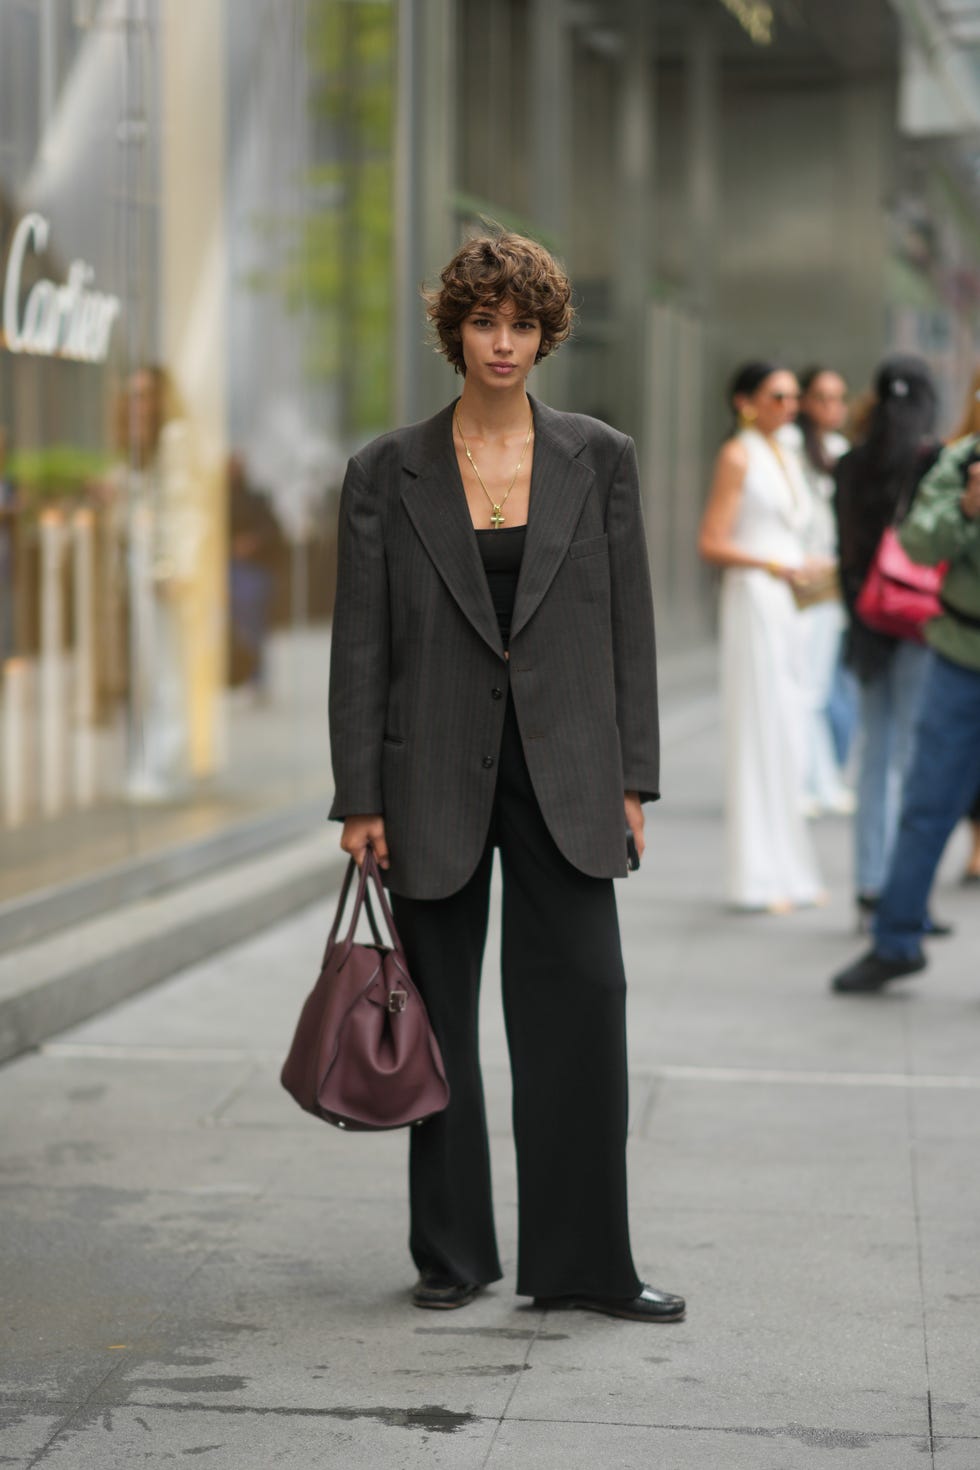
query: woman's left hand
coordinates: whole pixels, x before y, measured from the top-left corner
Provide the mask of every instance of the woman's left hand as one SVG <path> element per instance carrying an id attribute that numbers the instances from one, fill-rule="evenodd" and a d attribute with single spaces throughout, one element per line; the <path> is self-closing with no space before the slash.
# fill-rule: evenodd
<path id="1" fill-rule="evenodd" d="M 642 858 L 645 848 L 645 842 L 643 833 L 645 820 L 641 801 L 637 792 L 626 792 L 624 796 L 624 803 L 626 822 L 633 836 L 636 846 L 638 858 Z"/>

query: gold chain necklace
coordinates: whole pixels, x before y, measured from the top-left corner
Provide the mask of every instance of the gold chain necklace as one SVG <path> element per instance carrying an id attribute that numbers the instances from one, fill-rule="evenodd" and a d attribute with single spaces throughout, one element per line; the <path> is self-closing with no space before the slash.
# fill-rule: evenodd
<path id="1" fill-rule="evenodd" d="M 533 410 L 530 416 L 528 429 L 521 455 L 508 488 L 499 501 L 495 501 L 484 482 L 463 433 L 457 409 L 454 417 L 457 429 L 467 458 L 491 506 L 490 524 L 492 529 L 496 529 L 503 525 L 505 520 L 502 509 L 513 489 L 523 464 L 533 429 Z"/>
<path id="2" fill-rule="evenodd" d="M 763 435 L 770 448 L 788 487 L 794 511 L 798 508 L 799 500 L 798 489 L 789 470 L 781 448 L 773 436 Z"/>

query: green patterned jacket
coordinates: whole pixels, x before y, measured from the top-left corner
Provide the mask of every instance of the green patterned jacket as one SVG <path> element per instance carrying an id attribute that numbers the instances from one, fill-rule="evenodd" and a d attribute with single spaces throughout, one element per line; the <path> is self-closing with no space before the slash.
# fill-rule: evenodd
<path id="1" fill-rule="evenodd" d="M 938 653 L 960 665 L 980 670 L 980 517 L 968 518 L 959 507 L 964 490 L 964 463 L 980 443 L 980 436 L 972 435 L 948 445 L 921 483 L 911 511 L 900 529 L 900 540 L 909 557 L 917 563 L 932 565 L 948 559 L 950 564 L 943 588 L 943 603 L 965 616 L 958 618 L 949 612 L 928 624 L 926 632 L 927 641 Z"/>

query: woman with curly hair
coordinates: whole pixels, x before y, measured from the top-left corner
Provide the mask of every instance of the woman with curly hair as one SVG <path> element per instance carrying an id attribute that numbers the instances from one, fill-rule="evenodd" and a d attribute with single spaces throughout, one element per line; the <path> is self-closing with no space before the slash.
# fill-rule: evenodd
<path id="1" fill-rule="evenodd" d="M 369 845 L 386 874 L 399 933 L 442 1051 L 452 1096 L 447 1110 L 412 1130 L 410 1156 L 411 1251 L 419 1273 L 412 1301 L 423 1308 L 458 1309 L 501 1275 L 491 1201 L 489 1150 L 478 1051 L 478 1002 L 494 850 L 499 849 L 503 883 L 502 985 L 512 1076 L 519 1201 L 517 1291 L 543 1306 L 577 1307 L 642 1321 L 679 1320 L 684 1300 L 643 1285 L 633 1266 L 627 1221 L 625 1159 L 627 1112 L 624 975 L 612 879 L 627 872 L 627 837 L 643 853 L 643 803 L 658 796 L 658 727 L 653 614 L 634 447 L 628 437 L 587 416 L 558 412 L 529 397 L 525 385 L 534 366 L 569 336 L 572 314 L 569 278 L 547 251 L 527 238 L 504 233 L 465 242 L 426 299 L 438 346 L 463 379 L 461 396 L 429 420 L 376 439 L 350 460 L 342 497 L 330 691 L 331 741 L 336 790 L 331 816 L 344 822 L 340 846 L 360 861 Z"/>

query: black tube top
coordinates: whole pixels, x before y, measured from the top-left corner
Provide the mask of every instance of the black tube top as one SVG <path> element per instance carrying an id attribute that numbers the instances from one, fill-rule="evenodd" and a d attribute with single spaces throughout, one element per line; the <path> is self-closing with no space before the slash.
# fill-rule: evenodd
<path id="1" fill-rule="evenodd" d="M 508 648 L 514 602 L 526 536 L 526 524 L 517 527 L 476 530 L 477 541 L 504 647 Z"/>

